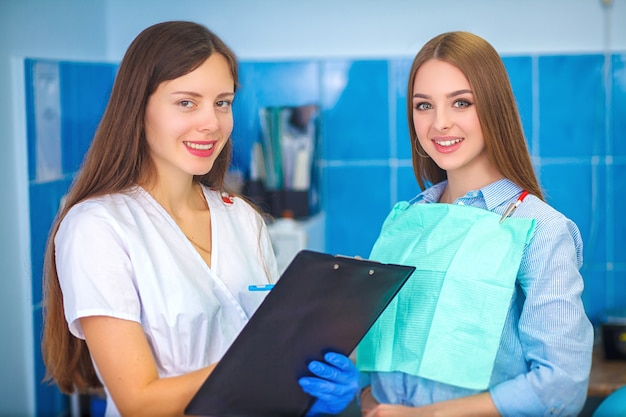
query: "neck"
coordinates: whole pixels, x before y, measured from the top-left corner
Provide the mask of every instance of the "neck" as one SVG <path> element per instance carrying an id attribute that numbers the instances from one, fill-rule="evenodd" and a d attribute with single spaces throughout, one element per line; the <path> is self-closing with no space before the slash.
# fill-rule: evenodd
<path id="1" fill-rule="evenodd" d="M 191 211 L 204 210 L 206 204 L 200 185 L 191 180 L 185 183 L 179 182 L 176 183 L 164 181 L 160 181 L 150 187 L 144 187 L 163 208 L 175 219 L 186 218 Z"/>
<path id="2" fill-rule="evenodd" d="M 482 154 L 470 162 L 457 169 L 447 170 L 448 183 L 446 189 L 442 195 L 442 201 L 445 197 L 445 202 L 452 203 L 457 199 L 464 196 L 470 191 L 480 189 L 503 178 L 502 173 L 490 161 L 485 149 Z"/>
<path id="3" fill-rule="evenodd" d="M 440 202 L 452 204 L 457 199 L 465 196 L 468 192 L 480 189 L 499 180 L 505 178 L 501 175 L 489 176 L 479 179 L 480 180 L 470 178 L 469 180 L 462 178 L 457 180 L 454 178 L 448 178 L 448 182 L 446 187 L 440 198 Z"/>

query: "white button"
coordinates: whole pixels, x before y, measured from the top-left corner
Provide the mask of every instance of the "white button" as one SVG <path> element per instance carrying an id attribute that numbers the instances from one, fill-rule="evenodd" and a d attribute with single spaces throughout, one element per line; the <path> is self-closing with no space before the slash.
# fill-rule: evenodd
<path id="1" fill-rule="evenodd" d="M 464 205 L 464 202 L 462 201 L 460 201 L 456 204 L 459 205 Z"/>

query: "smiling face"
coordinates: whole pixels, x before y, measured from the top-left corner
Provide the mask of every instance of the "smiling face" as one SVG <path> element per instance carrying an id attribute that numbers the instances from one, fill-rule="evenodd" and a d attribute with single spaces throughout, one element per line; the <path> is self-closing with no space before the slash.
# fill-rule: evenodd
<path id="1" fill-rule="evenodd" d="M 232 104 L 235 86 L 233 76 L 227 61 L 221 54 L 214 53 L 195 70 L 181 77 L 161 83 L 148 100 L 145 116 L 145 133 L 151 157 L 159 177 L 204 175 L 212 169 L 214 163 L 230 137 L 233 127 Z"/>
<path id="2" fill-rule="evenodd" d="M 413 126 L 421 146 L 439 167 L 447 171 L 449 180 L 465 177 L 469 174 L 480 177 L 490 175 L 494 169 L 489 160 L 483 135 L 475 104 L 475 98 L 468 80 L 458 68 L 442 60 L 432 59 L 423 64 L 416 73 L 412 96 Z"/>

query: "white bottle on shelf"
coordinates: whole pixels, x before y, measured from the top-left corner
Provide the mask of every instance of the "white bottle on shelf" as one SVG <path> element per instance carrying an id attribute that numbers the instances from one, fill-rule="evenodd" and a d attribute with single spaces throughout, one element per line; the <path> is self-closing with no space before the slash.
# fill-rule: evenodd
<path id="1" fill-rule="evenodd" d="M 324 251 L 324 218 L 322 213 L 305 220 L 296 220 L 286 212 L 284 217 L 278 218 L 268 225 L 268 229 L 277 260 L 279 272 L 282 273 L 293 259 L 298 252 L 305 249 L 320 251 Z"/>

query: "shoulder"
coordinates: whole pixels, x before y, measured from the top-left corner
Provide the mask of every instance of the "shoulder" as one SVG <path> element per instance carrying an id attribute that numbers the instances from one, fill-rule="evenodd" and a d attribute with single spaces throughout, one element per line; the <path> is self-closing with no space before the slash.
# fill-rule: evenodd
<path id="1" fill-rule="evenodd" d="M 137 209 L 142 205 L 132 194 L 126 193 L 115 193 L 89 198 L 76 204 L 70 208 L 60 223 L 57 238 L 69 235 L 73 237 L 79 234 L 91 234 L 101 236 L 104 234 L 113 234 L 120 235 L 124 224 L 129 224 L 129 220 L 136 217 Z"/>
<path id="2" fill-rule="evenodd" d="M 530 194 L 519 207 L 514 214 L 517 217 L 533 218 L 536 222 L 536 229 L 544 229 L 549 227 L 566 228 L 578 231 L 576 224 L 562 213 L 546 202 Z"/>
<path id="3" fill-rule="evenodd" d="M 145 213 L 152 213 L 161 209 L 158 203 L 142 188 L 138 186 L 134 186 L 123 191 L 96 196 L 91 197 L 76 204 L 68 211 L 67 217 L 85 217 L 91 215 L 98 215 L 106 217 L 123 219 L 130 216 L 138 218 Z"/>
<path id="4" fill-rule="evenodd" d="M 71 207 L 68 211 L 62 222 L 63 223 L 88 221 L 91 219 L 104 218 L 111 217 L 117 206 L 119 206 L 122 200 L 121 196 L 118 194 L 109 194 L 104 196 L 92 197 L 78 203 Z"/>
<path id="5" fill-rule="evenodd" d="M 515 212 L 514 216 L 519 217 L 531 218 L 535 219 L 535 229 L 531 243 L 546 248 L 552 246 L 565 244 L 572 247 L 576 251 L 578 262 L 582 265 L 582 246 L 583 244 L 580 232 L 575 222 L 546 202 L 534 196 L 530 195 L 524 201 Z"/>

